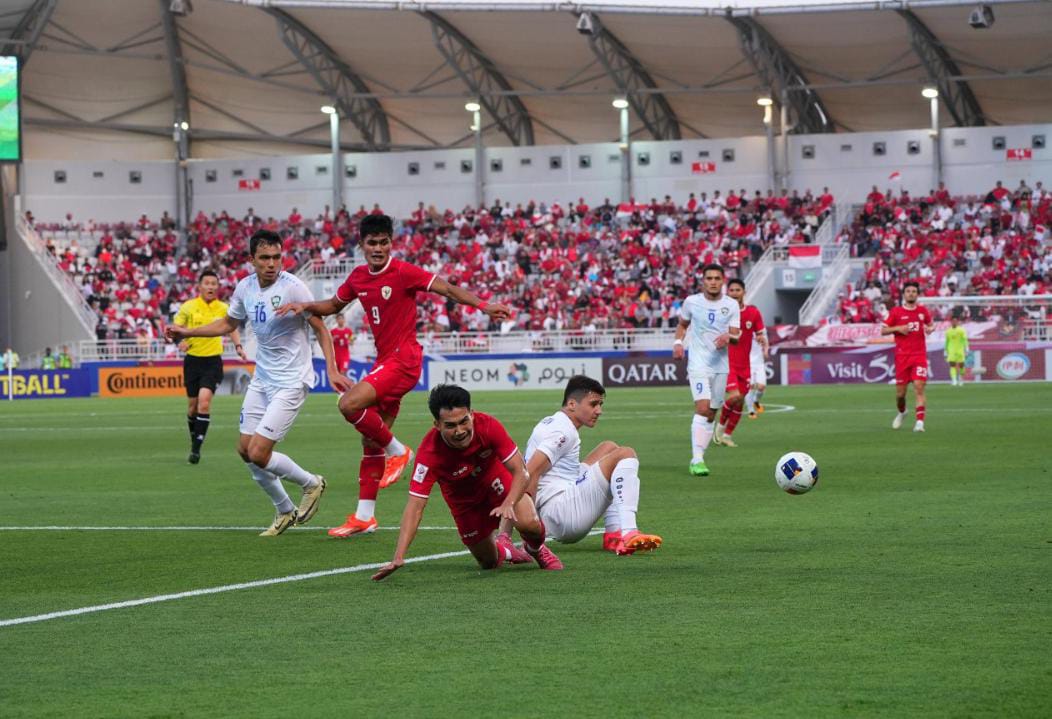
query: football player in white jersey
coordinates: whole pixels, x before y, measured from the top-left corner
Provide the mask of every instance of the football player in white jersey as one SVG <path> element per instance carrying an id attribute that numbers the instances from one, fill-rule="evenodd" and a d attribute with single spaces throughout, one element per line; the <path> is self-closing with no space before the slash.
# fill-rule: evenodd
<path id="1" fill-rule="evenodd" d="M 277 316 L 275 309 L 285 303 L 314 301 L 310 291 L 297 277 L 281 270 L 282 242 L 279 234 L 261 229 L 250 238 L 251 259 L 255 272 L 239 282 L 232 296 L 227 316 L 194 329 L 170 325 L 166 331 L 169 340 L 177 341 L 187 337 L 210 337 L 228 334 L 245 321 L 250 322 L 257 339 L 256 368 L 242 405 L 238 451 L 255 481 L 270 497 L 276 509 L 275 521 L 260 536 L 277 536 L 294 524 L 304 524 L 314 516 L 326 485 L 323 477 L 305 470 L 285 454 L 274 451 L 274 446 L 287 435 L 315 379 L 307 326 L 313 328 L 326 361 L 329 382 L 337 392 L 344 392 L 352 384 L 337 371 L 331 337 L 321 317 L 294 315 Z M 282 478 L 302 487 L 302 497 L 298 507 L 292 502 L 281 483 Z"/>
<path id="2" fill-rule="evenodd" d="M 688 296 L 682 305 L 673 347 L 673 355 L 676 360 L 684 358 L 685 342 L 688 353 L 688 377 L 696 410 L 692 422 L 692 459 L 688 469 L 693 476 L 706 476 L 711 473 L 704 461 L 704 453 L 712 439 L 716 412 L 723 404 L 729 368 L 727 347 L 740 336 L 740 310 L 738 302 L 724 295 L 724 270 L 719 264 L 707 264 L 702 269 L 703 292 Z"/>
<path id="3" fill-rule="evenodd" d="M 764 410 L 761 400 L 765 391 L 767 378 L 766 371 L 766 365 L 769 343 L 762 346 L 758 342 L 753 344 L 750 350 L 750 389 L 745 398 L 745 403 L 750 419 L 756 419 Z M 756 335 L 763 335 L 766 340 L 766 329 Z"/>
<path id="4" fill-rule="evenodd" d="M 605 398 L 605 390 L 601 383 L 584 375 L 575 375 L 567 382 L 561 410 L 537 423 L 530 437 L 525 454 L 530 493 L 534 494 L 536 506 L 549 537 L 564 543 L 573 543 L 585 538 L 601 517 L 605 517 L 604 549 L 620 555 L 630 555 L 637 551 L 652 551 L 661 545 L 663 538 L 639 531 L 636 521 L 640 491 L 639 461 L 634 450 L 607 440 L 602 442 L 581 461 L 579 427 L 594 427 L 599 419 Z"/>

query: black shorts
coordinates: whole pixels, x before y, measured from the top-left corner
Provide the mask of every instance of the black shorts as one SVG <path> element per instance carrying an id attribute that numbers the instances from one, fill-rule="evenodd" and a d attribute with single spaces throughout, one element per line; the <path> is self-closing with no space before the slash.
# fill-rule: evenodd
<path id="1" fill-rule="evenodd" d="M 186 355 L 184 359 L 184 383 L 188 397 L 197 397 L 201 389 L 208 389 L 214 392 L 217 386 L 222 382 L 224 371 L 221 356 L 217 355 L 211 356 L 200 356 Z"/>

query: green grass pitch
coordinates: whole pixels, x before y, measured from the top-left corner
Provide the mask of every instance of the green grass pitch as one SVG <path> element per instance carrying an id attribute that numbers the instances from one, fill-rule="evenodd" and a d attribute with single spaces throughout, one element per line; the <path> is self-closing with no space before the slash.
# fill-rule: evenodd
<path id="1" fill-rule="evenodd" d="M 664 536 L 666 545 L 651 555 L 620 558 L 601 552 L 599 537 L 556 549 L 568 568 L 548 574 L 527 566 L 481 574 L 467 555 L 409 565 L 379 585 L 364 571 L 1 627 L 0 716 L 13 717 L 435 716 L 584 717 L 937 717 L 1052 716 L 1052 387 L 1049 383 L 929 388 L 928 433 L 892 432 L 893 394 L 890 386 L 770 388 L 767 401 L 796 408 L 740 422 L 737 449 L 710 448 L 712 478 L 688 477 L 690 404 L 687 389 L 611 391 L 600 427 L 581 433 L 585 452 L 604 437 L 636 447 L 642 463 L 641 527 Z M 77 400 L 0 403 L 0 526 L 264 526 L 272 509 L 233 452 L 239 399 L 218 398 L 201 465 L 188 466 L 184 400 Z M 388 560 L 395 545 L 393 530 L 344 541 L 328 539 L 323 532 L 355 507 L 359 443 L 328 395 L 311 397 L 283 450 L 331 483 L 312 526 L 267 540 L 249 531 L 0 531 L 0 620 Z M 558 408 L 558 394 L 476 393 L 474 405 L 503 419 L 521 447 L 536 420 Z M 812 453 L 822 470 L 818 488 L 800 498 L 781 493 L 772 479 L 775 460 L 792 448 Z M 415 444 L 429 425 L 422 393 L 404 403 L 397 434 Z M 463 549 L 453 530 L 422 531 L 410 552 L 418 556 Z M 378 514 L 382 526 L 397 525 L 407 485 L 400 483 L 381 493 Z M 424 524 L 451 527 L 448 511 L 436 491 Z"/>

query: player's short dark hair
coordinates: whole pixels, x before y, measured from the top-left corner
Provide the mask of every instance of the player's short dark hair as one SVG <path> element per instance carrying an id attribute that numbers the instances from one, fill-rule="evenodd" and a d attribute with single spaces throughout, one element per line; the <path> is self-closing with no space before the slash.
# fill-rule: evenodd
<path id="1" fill-rule="evenodd" d="M 218 280 L 218 275 L 214 270 L 210 269 L 206 269 L 199 274 L 198 280 L 199 284 L 204 278 L 209 276 L 214 277 Z"/>
<path id="2" fill-rule="evenodd" d="M 904 283 L 903 286 L 903 291 L 909 287 L 914 287 L 919 293 L 920 289 L 919 282 L 910 280 Z"/>
<path id="3" fill-rule="evenodd" d="M 594 393 L 605 397 L 605 389 L 602 384 L 598 381 L 585 375 L 574 375 L 568 382 L 565 390 L 563 400 L 563 406 L 566 406 L 570 400 L 580 401 L 590 393 Z"/>
<path id="4" fill-rule="evenodd" d="M 428 400 L 428 407 L 433 417 L 438 421 L 441 410 L 450 410 L 462 407 L 471 410 L 471 397 L 469 392 L 460 386 L 447 384 L 439 384 L 431 390 Z"/>
<path id="5" fill-rule="evenodd" d="M 725 275 L 723 267 L 717 263 L 708 263 L 701 268 L 701 273 L 702 277 L 709 271 L 718 271 L 721 275 Z"/>
<path id="6" fill-rule="evenodd" d="M 394 233 L 393 222 L 390 216 L 386 215 L 367 215 L 361 221 L 359 228 L 359 235 L 362 241 L 369 235 L 381 235 L 385 234 L 393 238 Z"/>
<path id="7" fill-rule="evenodd" d="M 277 233 L 270 230 L 262 229 L 255 232 L 251 237 L 249 242 L 250 246 L 250 252 L 251 256 L 255 256 L 259 247 L 264 245 L 269 246 L 276 245 L 280 248 L 283 244 L 282 239 Z"/>
<path id="8" fill-rule="evenodd" d="M 727 286 L 729 287 L 733 285 L 739 285 L 744 292 L 745 288 L 745 284 L 743 280 L 739 278 L 732 278 L 727 281 Z"/>

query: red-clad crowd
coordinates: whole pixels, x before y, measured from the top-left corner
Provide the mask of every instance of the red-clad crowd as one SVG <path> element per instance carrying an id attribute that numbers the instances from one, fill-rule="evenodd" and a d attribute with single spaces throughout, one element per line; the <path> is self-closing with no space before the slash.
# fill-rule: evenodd
<path id="1" fill-rule="evenodd" d="M 874 186 L 857 218 L 839 239 L 851 242 L 855 256 L 872 258 L 859 282 L 846 286 L 840 297 L 838 319 L 844 323 L 880 321 L 889 304 L 898 303 L 901 285 L 908 280 L 920 282 L 923 297 L 943 297 L 977 295 L 1030 295 L 1052 293 L 1052 234 L 1052 193 L 1038 181 L 1033 189 L 1022 183 L 1014 190 L 1006 189 L 1000 181 L 983 196 L 953 197 L 943 185 L 923 197 L 912 197 L 904 191 L 896 196 L 889 190 L 883 194 Z"/>

